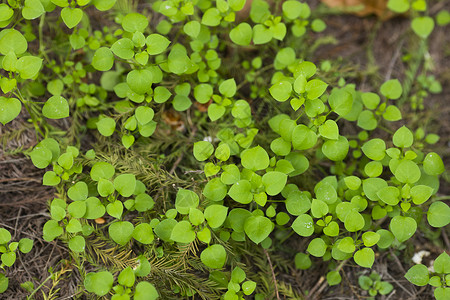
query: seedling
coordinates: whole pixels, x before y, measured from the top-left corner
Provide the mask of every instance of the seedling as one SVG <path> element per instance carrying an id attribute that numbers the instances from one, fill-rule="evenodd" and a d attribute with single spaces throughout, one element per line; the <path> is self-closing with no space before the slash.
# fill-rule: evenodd
<path id="1" fill-rule="evenodd" d="M 389 282 L 383 281 L 382 282 L 381 277 L 377 272 L 373 272 L 368 276 L 363 275 L 359 276 L 358 281 L 359 284 L 362 289 L 368 291 L 368 292 L 371 297 L 371 299 L 375 299 L 375 296 L 379 294 L 382 295 L 386 295 L 393 291 L 393 286 Z"/>
<path id="2" fill-rule="evenodd" d="M 426 266 L 422 264 L 418 264 L 410 268 L 406 274 L 405 273 L 405 278 L 412 283 L 418 286 L 424 286 L 428 284 L 435 287 L 434 294 L 436 300 L 442 300 L 450 298 L 450 257 L 445 251 L 435 259 L 433 266 L 434 271 L 430 271 Z"/>

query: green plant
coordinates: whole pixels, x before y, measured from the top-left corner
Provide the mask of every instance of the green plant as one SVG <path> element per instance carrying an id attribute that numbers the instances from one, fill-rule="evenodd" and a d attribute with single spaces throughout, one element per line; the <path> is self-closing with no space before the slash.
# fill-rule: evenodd
<path id="1" fill-rule="evenodd" d="M 372 298 L 373 299 L 378 294 L 382 295 L 386 295 L 390 293 L 393 289 L 393 285 L 388 282 L 384 281 L 381 280 L 381 276 L 377 273 L 376 272 L 372 272 L 369 276 L 362 275 L 358 277 L 358 282 L 361 288 L 367 291 Z"/>
<path id="2" fill-rule="evenodd" d="M 246 0 L 151 1 L 152 20 L 145 14 L 121 9 L 111 0 L 79 1 L 10 1 L 0 7 L 0 25 L 11 26 L 0 33 L 1 66 L 7 73 L 1 78 L 0 85 L 6 96 L 1 98 L 0 123 L 10 123 L 25 106 L 36 129 L 39 142 L 26 153 L 37 168 L 46 169 L 42 184 L 55 187 L 57 196 L 49 202 L 50 219 L 43 226 L 44 241 L 59 239 L 70 249 L 72 263 L 78 268 L 85 292 L 117 299 L 197 297 L 205 299 L 241 299 L 254 294 L 256 299 L 274 296 L 269 283 L 277 280 L 254 275 L 251 268 L 252 249 L 262 249 L 269 260 L 269 250 L 279 250 L 287 240 L 307 239 L 306 253 L 298 252 L 294 259 L 297 268 L 307 269 L 312 265 L 310 255 L 331 262 L 327 280 L 330 285 L 339 284 L 342 265 L 351 259 L 360 267 L 371 268 L 376 260 L 375 251 L 399 246 L 412 238 L 426 211 L 428 224 L 438 228 L 449 224 L 448 204 L 434 198 L 439 186 L 439 175 L 445 171 L 442 159 L 428 148 L 439 137 L 393 123 L 403 119 L 401 108 L 397 103 L 404 90 L 398 79 L 385 81 L 376 92 L 363 92 L 341 78 L 337 87 L 331 87 L 325 75 L 332 65 L 324 61 L 320 69 L 301 55 L 297 45 L 308 40 L 307 30 L 321 32 L 325 25 L 310 9 L 307 3 L 285 0 L 280 7 L 272 7 L 264 0 L 253 0 L 247 17 L 238 16 Z M 94 31 L 87 7 L 93 5 L 98 11 L 110 11 L 116 23 Z M 48 24 L 63 42 L 53 48 L 42 33 L 46 17 L 64 23 L 64 29 Z M 22 17 L 27 20 L 40 19 L 38 38 L 19 32 Z M 181 115 L 183 127 L 172 129 L 166 112 Z M 384 294 L 387 286 L 373 275 L 371 289 Z M 40 43 L 36 55 L 27 55 L 28 43 Z M 89 144 L 83 139 L 85 135 L 93 136 Z"/>
<path id="3" fill-rule="evenodd" d="M 17 254 L 17 250 L 25 254 L 31 251 L 33 246 L 33 242 L 31 239 L 25 238 L 20 239 L 19 242 L 11 242 L 11 235 L 9 231 L 3 228 L 0 228 L 0 251 L 1 255 L 0 259 L 1 261 L 0 268 L 4 271 L 6 267 L 11 267 L 16 260 Z M 2 272 L 0 272 L 0 293 L 5 292 L 9 284 L 9 280 L 7 276 Z"/>
<path id="4" fill-rule="evenodd" d="M 430 271 L 426 266 L 422 264 L 418 264 L 411 267 L 405 275 L 406 279 L 415 285 L 420 286 L 424 286 L 428 284 L 435 287 L 434 295 L 437 300 L 442 300 L 450 298 L 450 259 L 449 255 L 445 251 L 435 259 L 433 266 L 433 270 Z"/>
<path id="5" fill-rule="evenodd" d="M 403 13 L 411 11 L 413 18 L 411 22 L 411 27 L 415 34 L 424 39 L 425 39 L 430 35 L 434 28 L 435 24 L 434 19 L 426 15 L 424 16 L 419 15 L 422 13 L 426 14 L 428 6 L 426 0 L 416 0 L 412 1 L 406 0 L 389 0 L 387 5 L 389 9 L 397 13 Z"/>

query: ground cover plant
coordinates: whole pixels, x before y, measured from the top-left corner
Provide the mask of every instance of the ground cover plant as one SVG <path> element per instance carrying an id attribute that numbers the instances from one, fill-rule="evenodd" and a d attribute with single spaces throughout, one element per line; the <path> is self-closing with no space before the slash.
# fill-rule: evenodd
<path id="1" fill-rule="evenodd" d="M 444 28 L 450 21 L 442 1 L 432 7 L 425 1 L 386 1 L 386 14 L 405 13 L 408 28 L 405 34 L 411 42 L 402 59 L 407 67 L 404 73 L 379 77 L 372 47 L 367 49 L 368 69 L 361 71 L 337 58 L 314 59 L 321 48 L 338 42 L 327 34 L 326 18 L 338 12 L 312 1 L 216 0 L 125 1 L 121 0 L 10 0 L 0 5 L 0 57 L 1 75 L 0 118 L 4 156 L 23 155 L 40 171 L 38 182 L 51 188 L 44 211 L 37 213 L 39 233 L 22 238 L 18 228 L 22 207 L 12 225 L 0 222 L 0 293 L 9 299 L 18 293 L 29 299 L 252 299 L 314 299 L 331 295 L 350 280 L 347 269 L 359 270 L 351 289 L 354 297 L 400 294 L 406 281 L 428 289 L 424 297 L 450 298 L 448 240 L 445 228 L 450 222 L 449 197 L 439 191 L 448 179 L 440 146 L 446 140 L 420 120 L 426 111 L 427 99 L 445 88 L 434 75 L 429 42 L 435 28 Z M 434 268 L 407 262 L 417 237 L 434 243 Z M 42 268 L 49 276 L 38 280 L 26 267 L 29 253 L 38 256 L 50 245 L 53 249 Z M 380 268 L 381 261 L 404 265 L 408 268 L 396 279 Z M 11 147 L 25 129 L 32 135 L 32 145 Z M 302 288 L 300 281 L 312 273 L 320 274 L 316 283 Z M 14 281 L 13 273 L 28 272 L 27 280 Z M 362 89 L 361 73 L 371 82 Z M 58 259 L 51 259 L 55 248 L 61 253 Z M 22 122 L 20 131 L 13 128 L 14 122 Z"/>

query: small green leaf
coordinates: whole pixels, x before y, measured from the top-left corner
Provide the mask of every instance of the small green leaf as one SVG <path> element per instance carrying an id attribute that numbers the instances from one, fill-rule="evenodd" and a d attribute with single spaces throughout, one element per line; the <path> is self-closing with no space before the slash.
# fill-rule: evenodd
<path id="1" fill-rule="evenodd" d="M 269 165 L 269 157 L 266 151 L 260 146 L 257 146 L 252 148 L 244 150 L 241 154 L 241 160 L 242 166 L 248 169 L 255 171 L 266 169 Z"/>
<path id="2" fill-rule="evenodd" d="M 307 248 L 307 250 L 312 256 L 319 257 L 323 257 L 325 254 L 327 247 L 327 246 L 324 240 L 320 238 L 314 238 L 309 244 Z"/>
<path id="3" fill-rule="evenodd" d="M 340 135 L 338 140 L 329 140 L 325 142 L 322 146 L 322 151 L 325 156 L 331 160 L 336 161 L 342 161 L 347 155 L 349 148 L 349 143 L 346 137 Z"/>
<path id="4" fill-rule="evenodd" d="M 147 18 L 143 15 L 138 13 L 128 13 L 122 20 L 122 26 L 124 30 L 133 33 L 137 31 L 140 32 L 144 32 L 144 31 L 147 27 L 149 22 L 148 22 Z"/>
<path id="5" fill-rule="evenodd" d="M 79 201 L 87 199 L 88 195 L 88 187 L 86 183 L 82 181 L 80 181 L 75 184 L 68 189 L 67 194 L 70 199 L 74 201 Z"/>
<path id="6" fill-rule="evenodd" d="M 425 172 L 429 175 L 438 175 L 444 172 L 445 171 L 445 167 L 443 162 L 441 158 L 438 154 L 434 152 L 431 152 L 426 155 L 424 160 L 423 163 L 423 168 Z"/>
<path id="7" fill-rule="evenodd" d="M 311 236 L 314 232 L 314 224 L 313 220 L 311 216 L 307 214 L 302 214 L 297 217 L 294 221 L 291 226 L 294 231 L 301 236 L 308 237 L 306 236 Z"/>
<path id="8" fill-rule="evenodd" d="M 396 79 L 392 79 L 383 83 L 380 88 L 380 92 L 388 99 L 396 100 L 396 99 L 400 98 L 401 95 L 403 91 L 401 83 Z"/>
<path id="9" fill-rule="evenodd" d="M 219 25 L 222 17 L 221 18 L 220 11 L 216 8 L 208 8 L 203 15 L 201 23 L 204 25 L 213 27 Z"/>
<path id="10" fill-rule="evenodd" d="M 70 29 L 76 26 L 81 20 L 83 16 L 83 11 L 79 8 L 64 7 L 61 11 L 61 17 L 63 21 L 69 29 Z"/>
<path id="11" fill-rule="evenodd" d="M 252 28 L 248 23 L 242 22 L 244 23 L 241 23 L 230 31 L 229 35 L 231 40 L 236 44 L 242 46 L 247 46 L 250 44 L 252 37 L 252 32 L 253 34 Z"/>
<path id="12" fill-rule="evenodd" d="M 359 266 L 367 268 L 371 268 L 373 264 L 375 259 L 375 255 L 374 251 L 370 248 L 364 248 L 354 253 L 354 260 Z"/>
<path id="13" fill-rule="evenodd" d="M 342 279 L 341 276 L 338 271 L 333 270 L 333 271 L 328 272 L 326 276 L 327 281 L 330 286 L 336 285 L 340 283 Z"/>
<path id="14" fill-rule="evenodd" d="M 33 246 L 33 240 L 32 240 L 28 238 L 22 238 L 19 242 L 19 250 L 23 253 L 28 253 L 32 250 Z"/>
<path id="15" fill-rule="evenodd" d="M 272 171 L 265 174 L 264 174 L 262 178 L 262 182 L 265 188 L 266 193 L 269 195 L 274 196 L 278 194 L 282 191 L 286 184 L 287 180 L 287 175 L 283 173 L 276 171 Z"/>
<path id="16" fill-rule="evenodd" d="M 313 80 L 308 81 L 306 85 L 305 90 L 307 93 L 307 98 L 312 100 L 313 99 L 319 98 L 326 90 L 328 86 L 328 84 L 327 84 L 321 80 L 317 79 L 313 79 Z"/>
<path id="17" fill-rule="evenodd" d="M 7 98 L 0 96 L 0 124 L 1 122 L 4 126 L 5 125 L 17 117 L 21 111 L 22 106 L 20 101 L 18 99 L 14 98 Z"/>
<path id="18" fill-rule="evenodd" d="M 146 281 L 140 281 L 136 286 L 134 296 L 134 300 L 155 300 L 160 297 L 155 287 L 150 283 Z"/>
<path id="19" fill-rule="evenodd" d="M 133 224 L 127 221 L 121 221 L 110 224 L 108 230 L 110 236 L 113 241 L 122 246 L 129 242 L 132 237 L 133 232 L 134 228 Z"/>
<path id="20" fill-rule="evenodd" d="M 51 171 L 46 171 L 42 180 L 42 184 L 45 185 L 53 186 L 58 185 L 61 181 L 61 179 L 55 172 Z"/>
<path id="21" fill-rule="evenodd" d="M 16 71 L 19 72 L 21 78 L 24 79 L 33 79 L 39 72 L 42 66 L 42 61 L 44 60 L 40 58 L 35 56 L 23 56 L 17 60 L 16 67 Z"/>
<path id="22" fill-rule="evenodd" d="M 400 110 L 395 106 L 393 105 L 389 105 L 383 114 L 383 118 L 386 120 L 391 121 L 397 121 L 402 119 L 402 115 Z"/>
<path id="23" fill-rule="evenodd" d="M 391 220 L 390 225 L 390 229 L 391 231 L 397 239 L 401 243 L 407 240 L 411 237 L 412 237 L 415 232 L 417 228 L 417 224 L 415 220 L 413 218 L 409 217 L 400 216 L 396 216 Z"/>
<path id="24" fill-rule="evenodd" d="M 432 18 L 428 16 L 424 16 L 420 17 L 414 17 L 411 23 L 411 27 L 416 34 L 420 37 L 424 39 L 425 39 L 430 35 L 433 30 L 435 25 L 434 22 L 433 18 Z"/>
<path id="25" fill-rule="evenodd" d="M 140 70 L 133 70 L 127 74 L 127 78 L 126 79 L 127 83 L 131 90 L 139 94 L 144 94 L 149 91 L 151 90 L 151 88 L 153 77 L 152 73 L 148 70 L 147 69 L 144 69 Z"/>
<path id="26" fill-rule="evenodd" d="M 228 209 L 229 208 L 222 205 L 218 205 L 214 204 L 207 207 L 204 212 L 204 216 L 207 221 L 209 226 L 214 229 L 215 228 L 219 228 L 224 222 L 227 216 Z"/>
<path id="27" fill-rule="evenodd" d="M 292 91 L 292 85 L 290 82 L 286 81 L 281 81 L 277 83 L 273 84 L 269 90 L 270 93 L 274 99 L 280 102 L 283 102 L 289 99 L 291 95 Z"/>
<path id="28" fill-rule="evenodd" d="M 52 241 L 53 240 L 57 237 L 63 234 L 64 230 L 63 229 L 58 223 L 58 221 L 54 220 L 49 220 L 44 224 L 43 231 L 43 236 L 44 240 L 48 241 Z"/>
<path id="29" fill-rule="evenodd" d="M 211 85 L 209 84 L 198 84 L 194 89 L 194 96 L 196 100 L 200 103 L 204 104 L 210 101 L 213 94 L 213 89 Z"/>
<path id="30" fill-rule="evenodd" d="M 433 203 L 432 203 L 428 210 L 427 215 L 427 219 L 430 225 L 437 228 L 443 227 L 449 224 L 450 222 L 450 207 L 446 204 L 444 202 L 438 201 Z"/>
<path id="31" fill-rule="evenodd" d="M 103 296 L 107 294 L 109 292 L 113 285 L 114 279 L 113 275 L 109 272 L 107 271 L 101 271 L 103 272 L 92 273 L 88 273 L 85 278 L 84 281 L 84 286 L 88 292 L 90 292 L 94 293 L 99 296 Z"/>
<path id="32" fill-rule="evenodd" d="M 380 239 L 380 235 L 378 233 L 370 231 L 366 231 L 368 232 L 363 233 L 362 238 L 363 242 L 366 247 L 370 247 L 375 245 L 376 244 L 377 244 Z"/>
<path id="33" fill-rule="evenodd" d="M 292 136 L 291 134 L 293 148 L 297 150 L 304 150 L 309 149 L 315 146 L 317 142 L 317 136 L 315 132 L 313 130 L 302 124 L 295 126 L 292 131 Z M 285 125 L 284 123 L 281 125 Z"/>
<path id="34" fill-rule="evenodd" d="M 108 179 L 112 178 L 115 173 L 115 171 L 114 167 L 110 164 L 106 162 L 96 162 L 92 167 L 90 173 L 91 180 L 98 181 L 102 178 L 104 179 Z"/>
<path id="35" fill-rule="evenodd" d="M 70 239 L 68 244 L 70 249 L 75 252 L 80 253 L 85 251 L 85 245 L 86 243 L 84 237 L 78 235 L 71 238 Z"/>
<path id="36" fill-rule="evenodd" d="M 353 104 L 353 99 L 352 95 L 348 92 L 344 90 L 340 89 L 333 89 L 328 99 L 328 101 L 332 110 L 336 113 L 341 116 L 345 116 L 349 114 L 352 110 Z"/>
<path id="37" fill-rule="evenodd" d="M 11 235 L 9 231 L 3 228 L 0 228 L 0 244 L 7 244 L 11 239 Z"/>
<path id="38" fill-rule="evenodd" d="M 434 264 L 434 269 L 436 273 L 445 274 L 446 274 L 450 273 L 450 256 L 445 252 L 443 252 L 435 259 Z"/>
<path id="39" fill-rule="evenodd" d="M 411 147 L 413 143 L 414 139 L 413 133 L 405 126 L 401 126 L 394 134 L 393 137 L 393 141 L 394 145 L 398 147 L 403 148 Z"/>
<path id="40" fill-rule="evenodd" d="M 97 49 L 92 59 L 92 65 L 96 70 L 103 71 L 107 71 L 111 69 L 114 63 L 114 55 L 112 51 L 108 48 L 106 47 L 102 47 L 98 49 Z"/>
<path id="41" fill-rule="evenodd" d="M 157 55 L 165 51 L 171 42 L 165 37 L 161 35 L 157 34 L 151 34 L 146 38 L 147 52 L 151 55 Z"/>
<path id="42" fill-rule="evenodd" d="M 135 175 L 131 174 L 121 174 L 115 178 L 113 183 L 115 188 L 119 193 L 121 195 L 124 197 L 129 197 L 134 193 L 136 185 L 136 180 Z"/>
<path id="43" fill-rule="evenodd" d="M 45 117 L 52 119 L 58 119 L 65 118 L 69 116 L 69 107 L 68 103 L 66 99 L 60 96 L 53 96 L 47 100 L 42 109 L 42 112 Z"/>
<path id="44" fill-rule="evenodd" d="M 254 243 L 258 244 L 267 238 L 273 229 L 273 223 L 268 218 L 261 216 L 252 216 L 247 218 L 244 225 L 244 230 L 246 234 Z"/>
<path id="45" fill-rule="evenodd" d="M 5 55 L 12 51 L 17 55 L 24 53 L 27 49 L 28 46 L 27 41 L 23 35 L 18 31 L 14 29 L 8 29 L 3 29 L 0 33 L 0 54 Z"/>
<path id="46" fill-rule="evenodd" d="M 361 112 L 358 117 L 357 124 L 360 127 L 365 130 L 373 130 L 377 127 L 378 123 L 372 111 L 366 110 L 365 110 Z"/>
<path id="47" fill-rule="evenodd" d="M 418 185 L 411 188 L 410 193 L 413 203 L 417 205 L 423 204 L 425 202 L 430 198 L 433 193 L 433 188 L 430 187 L 425 185 Z"/>
<path id="48" fill-rule="evenodd" d="M 208 159 L 213 153 L 214 151 L 214 147 L 210 142 L 206 141 L 199 141 L 194 144 L 193 153 L 194 153 L 194 157 L 199 161 L 204 161 Z"/>
<path id="49" fill-rule="evenodd" d="M 387 4 L 387 7 L 391 10 L 397 13 L 405 13 L 410 7 L 410 1 L 408 0 L 389 0 Z"/>
<path id="50" fill-rule="evenodd" d="M 110 203 L 106 206 L 106 210 L 109 215 L 117 219 L 120 219 L 122 215 L 123 211 L 123 205 L 121 201 L 117 200 L 113 201 L 115 202 Z"/>
<path id="51" fill-rule="evenodd" d="M 327 120 L 326 122 L 319 127 L 319 134 L 328 139 L 335 140 L 337 140 L 339 137 L 339 130 L 338 126 L 335 121 L 331 120 Z"/>
<path id="52" fill-rule="evenodd" d="M 398 188 L 393 186 L 389 186 L 381 189 L 377 192 L 377 196 L 385 203 L 389 205 L 393 206 L 397 205 L 400 200 L 399 198 L 400 194 L 400 192 Z"/>
<path id="53" fill-rule="evenodd" d="M 111 47 L 111 51 L 116 55 L 121 58 L 127 60 L 133 58 L 135 52 L 134 51 L 134 44 L 131 39 L 125 38 L 124 38 L 117 40 Z"/>
<path id="54" fill-rule="evenodd" d="M 210 200 L 215 201 L 220 201 L 224 199 L 227 193 L 227 189 L 226 185 L 222 182 L 220 178 L 214 178 L 208 182 L 204 188 L 202 192 L 204 196 Z"/>
<path id="55" fill-rule="evenodd" d="M 365 92 L 367 93 L 362 93 L 361 98 L 363 102 L 363 103 L 368 109 L 375 110 L 378 106 L 380 102 L 380 98 L 377 93 Z"/>
<path id="56" fill-rule="evenodd" d="M 365 155 L 369 158 L 373 160 L 379 161 L 383 159 L 385 156 L 386 146 L 385 142 L 381 139 L 377 138 L 365 142 L 361 149 Z"/>
<path id="57" fill-rule="evenodd" d="M 256 282 L 249 280 L 248 280 L 243 283 L 242 284 L 242 290 L 245 295 L 251 295 L 254 291 L 256 287 Z"/>
<path id="58" fill-rule="evenodd" d="M 85 201 L 86 207 L 86 212 L 84 216 L 83 217 L 87 219 L 96 219 L 101 217 L 105 214 L 106 210 L 104 206 L 98 198 L 94 197 L 90 197 Z"/>
<path id="59" fill-rule="evenodd" d="M 227 256 L 226 253 L 225 249 L 222 245 L 216 244 L 215 244 L 208 247 L 204 250 L 202 252 L 200 256 L 200 258 L 203 264 L 210 268 L 217 269 L 222 269 L 225 264 Z"/>
<path id="60" fill-rule="evenodd" d="M 7 267 L 11 267 L 14 263 L 16 259 L 16 253 L 14 252 L 5 252 L 7 253 L 3 253 L 1 256 L 2 265 L 5 265 Z"/>
<path id="61" fill-rule="evenodd" d="M 405 275 L 405 278 L 409 281 L 415 285 L 420 286 L 424 286 L 428 284 L 429 278 L 429 273 L 428 269 L 425 265 L 419 264 L 415 265 L 409 269 Z"/>
<path id="62" fill-rule="evenodd" d="M 107 137 L 112 135 L 114 132 L 116 125 L 116 121 L 115 123 L 114 119 L 108 117 L 104 117 L 100 119 L 96 124 L 98 130 L 102 135 Z"/>
<path id="63" fill-rule="evenodd" d="M 189 190 L 184 189 L 180 189 L 177 193 L 175 203 L 175 207 L 178 212 L 185 215 L 189 214 L 190 208 L 197 208 L 199 204 L 199 199 L 198 195 L 194 192 Z"/>
<path id="64" fill-rule="evenodd" d="M 273 37 L 273 34 L 271 30 L 265 26 L 261 24 L 258 24 L 253 27 L 253 43 L 256 45 L 265 44 L 271 41 Z"/>
<path id="65" fill-rule="evenodd" d="M 199 34 L 201 29 L 201 25 L 198 21 L 194 20 L 195 21 L 190 21 L 186 23 L 183 27 L 184 32 L 189 36 L 195 39 L 196 38 L 197 38 Z"/>
<path id="66" fill-rule="evenodd" d="M 219 86 L 219 92 L 223 95 L 230 98 L 234 96 L 236 93 L 236 89 L 237 89 L 235 80 L 233 78 L 223 81 Z"/>
<path id="67" fill-rule="evenodd" d="M 184 220 L 179 222 L 173 227 L 173 228 L 170 239 L 176 242 L 181 243 L 190 243 L 194 241 L 196 236 L 195 232 L 192 227 L 191 223 L 188 221 Z"/>

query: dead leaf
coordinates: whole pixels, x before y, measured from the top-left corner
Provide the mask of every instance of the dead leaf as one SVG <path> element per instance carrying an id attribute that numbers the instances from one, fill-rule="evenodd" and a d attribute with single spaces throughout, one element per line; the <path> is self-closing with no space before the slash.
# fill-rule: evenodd
<path id="1" fill-rule="evenodd" d="M 379 18 L 384 20 L 389 18 L 395 15 L 391 11 L 387 9 L 388 0 L 320 0 L 331 8 L 338 8 L 346 12 L 354 14 L 360 16 L 365 16 L 373 14 L 377 15 Z"/>

